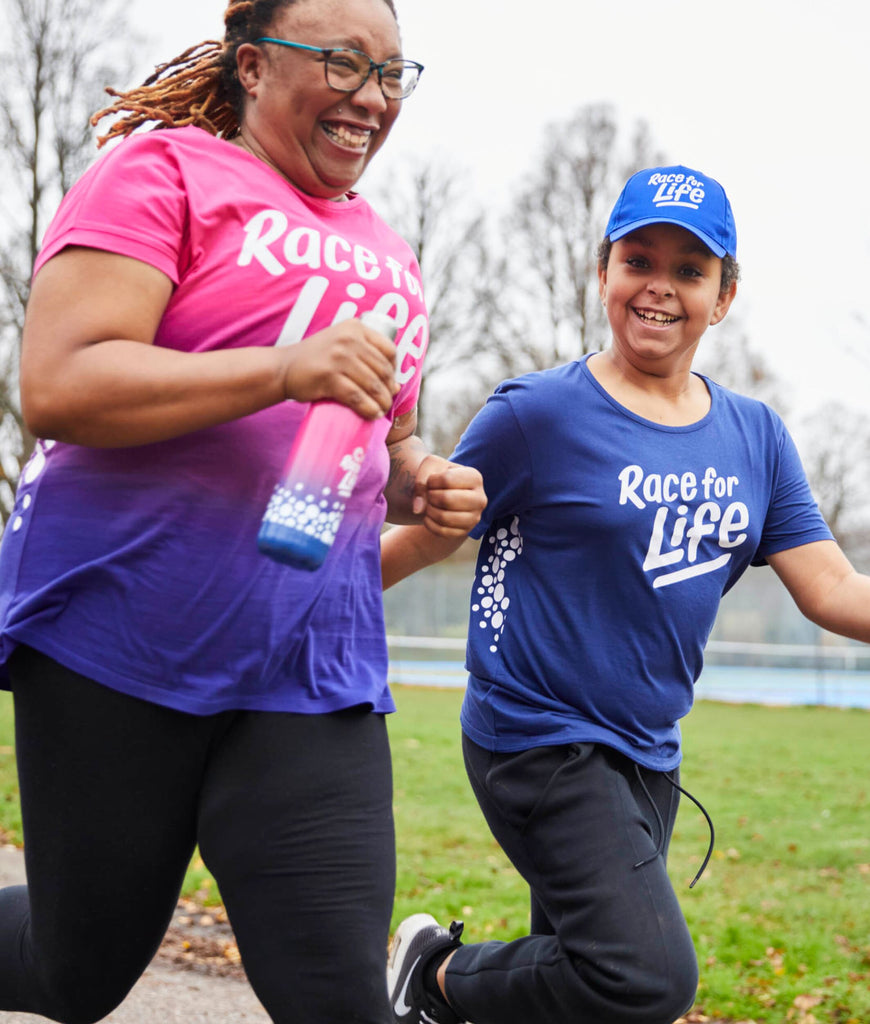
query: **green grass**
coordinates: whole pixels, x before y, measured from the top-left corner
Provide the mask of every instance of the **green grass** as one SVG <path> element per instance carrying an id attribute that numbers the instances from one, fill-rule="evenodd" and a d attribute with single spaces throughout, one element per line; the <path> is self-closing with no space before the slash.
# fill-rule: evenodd
<path id="1" fill-rule="evenodd" d="M 867 752 L 870 747 L 870 713 L 819 708 L 768 708 L 700 702 L 684 724 L 683 784 L 708 808 L 717 830 L 716 850 L 707 871 L 693 890 L 687 888 L 705 854 L 709 834 L 703 817 L 689 801 L 683 800 L 671 849 L 669 867 L 697 947 L 702 973 L 696 1009 L 709 1017 L 736 1021 L 857 1024 L 870 1023 L 870 824 L 868 818 Z M 469 941 L 492 937 L 509 939 L 527 932 L 528 892 L 488 833 L 464 776 L 459 745 L 459 692 L 395 687 L 399 714 L 390 719 L 395 775 L 399 871 L 394 921 L 423 908 L 441 919 L 463 917 Z"/>
<path id="2" fill-rule="evenodd" d="M 0 842 L 21 845 L 22 835 L 18 789 L 14 750 L 14 726 L 11 695 L 7 692 L 0 691 Z"/>
<path id="3" fill-rule="evenodd" d="M 717 828 L 716 852 L 704 876 L 692 891 L 687 888 L 706 850 L 708 828 L 692 803 L 683 801 L 670 854 L 670 870 L 697 946 L 702 973 L 696 1009 L 710 1018 L 765 1024 L 867 1024 L 870 1020 L 870 825 L 868 819 L 870 713 L 817 708 L 768 708 L 699 703 L 684 724 L 683 784 L 706 805 Z M 389 719 L 394 761 L 399 876 L 393 922 L 422 909 L 444 919 L 463 917 L 468 940 L 524 935 L 528 926 L 528 891 L 490 836 L 470 792 L 462 767 L 458 720 L 460 691 L 395 687 L 399 713 Z M 20 843 L 21 831 L 12 747 L 11 708 L 6 694 L 0 701 L 0 838 Z M 193 862 L 185 892 L 217 898 L 213 882 L 200 864 Z"/>

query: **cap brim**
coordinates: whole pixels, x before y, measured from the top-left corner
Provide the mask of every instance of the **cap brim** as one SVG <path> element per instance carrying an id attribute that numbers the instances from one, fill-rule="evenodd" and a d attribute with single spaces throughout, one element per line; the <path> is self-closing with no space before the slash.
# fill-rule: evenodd
<path id="1" fill-rule="evenodd" d="M 656 216 L 638 220 L 612 231 L 608 237 L 613 242 L 638 229 L 652 224 L 667 223 L 681 227 L 698 237 L 717 257 L 721 258 L 727 255 L 727 250 L 705 233 L 684 221 L 677 218 L 670 218 L 666 216 Z"/>

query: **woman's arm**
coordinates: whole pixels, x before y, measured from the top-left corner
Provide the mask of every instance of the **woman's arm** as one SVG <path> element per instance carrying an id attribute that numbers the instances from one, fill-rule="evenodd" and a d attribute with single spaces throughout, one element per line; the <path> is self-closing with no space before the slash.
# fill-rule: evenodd
<path id="1" fill-rule="evenodd" d="M 829 631 L 864 642 L 870 642 L 870 576 L 858 573 L 834 541 L 824 540 L 803 545 L 769 556 L 767 560 L 789 591 L 801 611 L 807 618 Z"/>
<path id="2" fill-rule="evenodd" d="M 347 405 L 367 419 L 387 414 L 398 387 L 394 378 L 395 347 L 385 337 L 354 320 L 335 325 L 291 347 L 249 347 L 188 354 L 152 344 L 174 288 L 170 279 L 153 267 L 135 259 L 93 249 L 69 247 L 48 261 L 35 276 L 25 322 L 21 362 L 21 397 L 25 421 L 35 435 L 96 447 L 123 447 L 160 441 L 256 412 L 289 398 L 307 401 L 328 397 Z"/>

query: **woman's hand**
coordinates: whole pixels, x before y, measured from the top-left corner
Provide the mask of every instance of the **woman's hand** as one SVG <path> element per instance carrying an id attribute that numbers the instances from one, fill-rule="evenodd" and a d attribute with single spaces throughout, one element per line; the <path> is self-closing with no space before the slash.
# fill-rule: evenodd
<path id="1" fill-rule="evenodd" d="M 285 349 L 286 361 L 284 372 L 285 397 L 299 401 L 334 400 L 349 407 L 366 419 L 376 419 L 389 413 L 399 386 L 395 378 L 396 349 L 394 342 L 378 331 L 356 319 L 351 319 L 329 327 Z"/>

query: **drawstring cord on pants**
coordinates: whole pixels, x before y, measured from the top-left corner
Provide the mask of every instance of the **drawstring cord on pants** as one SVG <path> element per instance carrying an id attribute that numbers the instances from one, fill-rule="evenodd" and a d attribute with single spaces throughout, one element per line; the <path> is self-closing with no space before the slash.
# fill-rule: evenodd
<path id="1" fill-rule="evenodd" d="M 676 783 L 670 773 L 663 773 L 664 777 L 675 789 L 688 798 L 697 806 L 706 819 L 710 833 L 710 839 L 706 855 L 700 868 L 689 886 L 690 889 L 694 887 L 707 867 L 713 851 L 715 839 L 715 833 L 713 824 L 709 814 L 700 802 L 689 792 Z M 634 766 L 636 775 L 643 791 L 653 809 L 659 832 L 659 837 L 656 849 L 652 855 L 634 865 L 635 870 L 655 860 L 662 852 L 665 840 L 665 829 L 661 815 L 646 785 L 639 765 L 635 761 Z"/>

